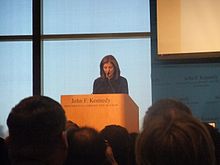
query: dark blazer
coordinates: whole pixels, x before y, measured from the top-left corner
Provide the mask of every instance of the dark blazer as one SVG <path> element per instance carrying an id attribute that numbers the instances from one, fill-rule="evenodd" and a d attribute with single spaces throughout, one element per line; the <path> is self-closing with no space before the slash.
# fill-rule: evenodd
<path id="1" fill-rule="evenodd" d="M 126 94 L 130 93 L 128 91 L 128 84 L 126 78 L 125 78 L 121 76 L 116 80 L 114 79 L 110 79 L 110 80 L 106 78 L 104 79 L 100 77 L 95 80 L 93 84 L 93 94 L 105 94 L 118 93 L 122 93 Z"/>

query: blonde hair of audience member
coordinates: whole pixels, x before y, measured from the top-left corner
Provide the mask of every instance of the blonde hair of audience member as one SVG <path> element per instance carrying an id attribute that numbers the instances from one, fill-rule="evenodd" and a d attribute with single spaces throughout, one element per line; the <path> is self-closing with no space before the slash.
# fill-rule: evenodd
<path id="1" fill-rule="evenodd" d="M 214 147 L 212 139 L 208 131 L 204 125 L 197 119 L 193 117 L 193 116 L 182 111 L 176 111 L 174 116 L 173 113 L 163 113 L 163 115 L 159 115 L 146 119 L 144 125 L 143 130 L 140 134 L 137 140 L 136 147 L 136 157 L 138 165 L 215 165 Z"/>

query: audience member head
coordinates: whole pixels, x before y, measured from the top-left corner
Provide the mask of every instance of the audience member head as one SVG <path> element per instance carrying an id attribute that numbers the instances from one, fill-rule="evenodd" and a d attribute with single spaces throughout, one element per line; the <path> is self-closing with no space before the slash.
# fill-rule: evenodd
<path id="1" fill-rule="evenodd" d="M 210 135 L 208 131 L 202 123 L 191 115 L 180 112 L 182 113 L 175 116 L 171 115 L 167 117 L 161 116 L 156 116 L 152 119 L 145 122 L 145 125 L 143 130 L 140 134 L 137 140 L 136 147 L 136 157 L 138 165 L 201 165 L 214 165 L 215 163 L 214 148 L 212 140 Z"/>
<path id="2" fill-rule="evenodd" d="M 155 116 L 167 113 L 167 111 L 173 110 L 174 112 L 179 111 L 181 111 L 192 115 L 191 109 L 185 104 L 178 100 L 169 98 L 164 98 L 166 99 L 161 99 L 157 101 L 148 108 L 148 111 L 146 111 L 146 115 L 151 116 Z"/>
<path id="3" fill-rule="evenodd" d="M 65 129 L 68 131 L 68 130 L 73 129 L 78 129 L 79 127 L 77 124 L 70 120 L 67 120 L 65 128 L 66 127 Z"/>
<path id="4" fill-rule="evenodd" d="M 68 155 L 66 160 L 65 165 L 75 165 L 73 164 L 80 165 L 101 165 L 105 162 L 106 158 L 105 153 L 106 147 L 104 139 L 101 137 L 98 131 L 92 128 L 88 127 L 81 127 L 81 128 L 69 130 L 67 133 L 68 147 Z"/>
<path id="5" fill-rule="evenodd" d="M 191 115 L 192 115 L 191 109 L 183 103 L 179 101 L 174 99 L 169 99 L 170 98 L 166 99 L 162 99 L 157 101 L 149 107 L 145 114 L 144 121 L 144 122 L 143 126 L 147 125 L 144 123 L 148 121 L 147 120 L 151 119 L 157 116 L 169 117 L 173 117 L 179 114 L 185 113 Z"/>
<path id="6" fill-rule="evenodd" d="M 129 160 L 130 144 L 130 139 L 129 134 L 126 128 L 123 127 L 118 125 L 109 125 L 100 131 L 102 132 L 100 132 L 104 139 L 107 140 L 112 149 L 114 157 L 116 161 L 119 165 L 125 165 L 129 164 Z"/>
<path id="7" fill-rule="evenodd" d="M 23 99 L 11 110 L 7 120 L 7 124 L 9 129 L 9 136 L 7 139 L 9 150 L 9 154 L 12 164 L 46 164 L 50 165 L 51 164 L 55 165 L 62 164 L 64 160 L 64 155 L 66 148 L 64 141 L 63 133 L 65 129 L 66 119 L 64 111 L 62 107 L 59 103 L 52 99 L 48 97 L 44 96 L 34 96 Z"/>

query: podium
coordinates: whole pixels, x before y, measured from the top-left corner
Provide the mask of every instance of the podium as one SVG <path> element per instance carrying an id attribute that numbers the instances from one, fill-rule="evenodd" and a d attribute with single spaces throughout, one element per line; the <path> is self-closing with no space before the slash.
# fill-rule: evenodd
<path id="1" fill-rule="evenodd" d="M 89 126 L 94 128 L 98 130 L 98 131 L 102 130 L 105 126 L 114 124 L 115 125 L 119 125 L 127 128 L 128 132 L 139 132 L 139 112 L 138 107 L 128 94 L 90 94 L 86 95 L 61 95 L 61 104 L 65 111 L 68 120 L 72 121 L 80 126 Z"/>

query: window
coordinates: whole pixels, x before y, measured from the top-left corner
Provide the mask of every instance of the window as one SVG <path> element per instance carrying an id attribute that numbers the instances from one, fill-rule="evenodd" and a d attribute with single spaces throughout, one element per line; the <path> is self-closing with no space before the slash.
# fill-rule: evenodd
<path id="1" fill-rule="evenodd" d="M 139 106 L 142 117 L 146 109 L 151 102 L 150 57 L 150 25 L 149 0 L 123 0 L 119 1 L 115 0 L 110 1 L 92 0 L 64 0 L 31 0 L 2 0 L 0 3 L 0 33 L 0 55 L 1 68 L 0 72 L 1 78 L 0 89 L 3 97 L 1 107 L 2 111 L 0 117 L 0 137 L 7 131 L 6 120 L 10 109 L 23 98 L 34 94 L 37 84 L 41 84 L 37 89 L 41 94 L 46 95 L 60 102 L 60 95 L 67 94 L 87 94 L 92 92 L 92 84 L 95 78 L 99 77 L 99 65 L 101 58 L 107 54 L 111 54 L 115 56 L 119 63 L 122 75 L 128 79 L 130 95 Z M 40 41 L 36 41 L 36 34 L 32 31 L 33 27 L 37 27 L 34 18 L 42 19 L 38 31 L 42 31 Z M 37 44 L 42 46 L 42 50 L 37 54 L 35 50 L 35 42 L 42 42 Z M 42 79 L 36 79 L 36 72 L 32 70 L 37 66 L 40 71 L 40 75 Z M 36 6 L 41 7 L 42 17 L 34 9 Z"/>
<path id="2" fill-rule="evenodd" d="M 32 2 L 29 0 L 18 0 L 20 1 L 14 0 L 1 0 L 0 3 L 0 22 L 1 20 L 0 29 L 0 35 L 31 35 L 32 31 Z"/>
<path id="3" fill-rule="evenodd" d="M 110 54 L 114 55 L 118 61 L 121 72 L 121 75 L 127 78 L 129 87 L 129 94 L 139 107 L 140 113 L 140 118 L 143 116 L 147 108 L 151 102 L 151 98 L 150 63 L 150 39 L 111 39 L 103 40 L 87 40 L 65 41 L 44 41 L 44 59 L 43 57 L 44 64 L 43 85 L 44 83 L 44 95 L 51 96 L 58 101 L 60 101 L 60 95 L 83 94 L 88 94 L 92 93 L 93 82 L 99 75 L 99 64 L 104 55 Z"/>
<path id="4" fill-rule="evenodd" d="M 149 32 L 150 30 L 149 4 L 148 0 L 113 0 L 109 1 L 97 0 L 64 0 L 47 0 L 43 2 L 43 30 L 44 34 L 79 34 L 102 33 L 110 33 L 141 32 Z"/>
<path id="5" fill-rule="evenodd" d="M 0 104 L 1 111 L 0 120 L 0 136 L 3 136 L 4 133 L 5 135 L 7 131 L 6 124 L 6 120 L 11 109 L 19 101 L 25 97 L 32 95 L 32 58 L 31 54 L 32 54 L 31 46 L 32 46 L 31 42 L 0 42 L 0 50 L 1 54 L 0 59 L 0 68 L 1 66 L 0 77 L 1 81 L 0 82 L 0 91 L 1 95 Z"/>
<path id="6" fill-rule="evenodd" d="M 93 82 L 99 75 L 99 63 L 104 56 L 110 54 L 114 55 L 119 63 L 122 75 L 127 78 L 129 87 L 129 94 L 139 107 L 140 117 L 141 121 L 146 110 L 151 103 L 151 82 L 150 75 L 151 69 L 150 36 L 145 35 L 150 32 L 150 26 L 149 1 L 143 0 L 124 0 L 120 1 L 114 0 L 110 1 L 92 0 L 68 0 L 64 1 L 60 0 L 46 0 L 43 5 L 43 31 L 46 38 L 43 45 L 43 94 L 50 96 L 60 102 L 60 96 L 67 94 L 87 94 L 92 93 Z"/>

